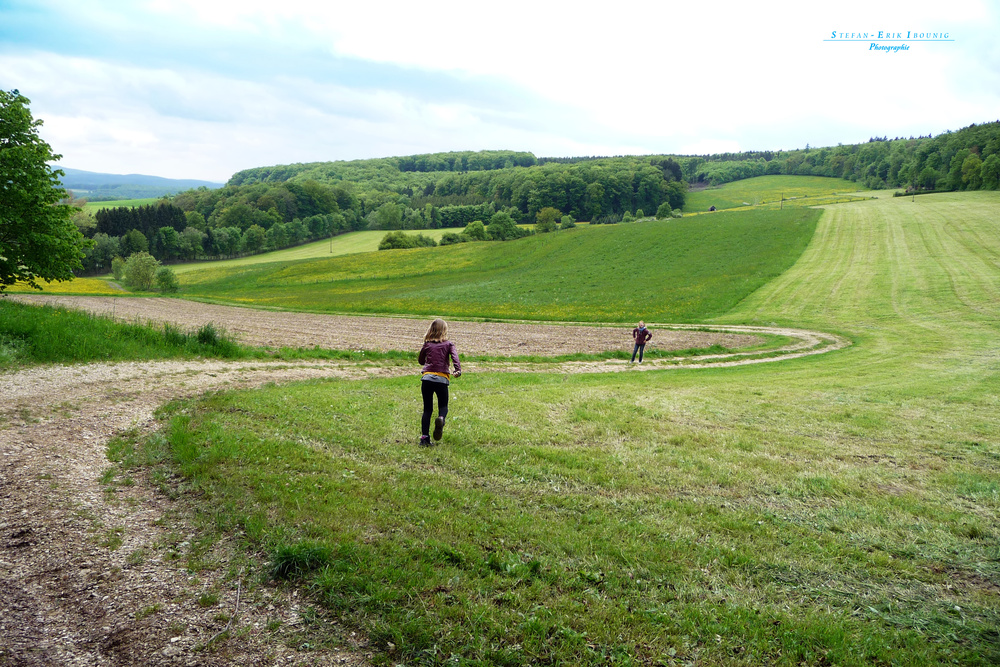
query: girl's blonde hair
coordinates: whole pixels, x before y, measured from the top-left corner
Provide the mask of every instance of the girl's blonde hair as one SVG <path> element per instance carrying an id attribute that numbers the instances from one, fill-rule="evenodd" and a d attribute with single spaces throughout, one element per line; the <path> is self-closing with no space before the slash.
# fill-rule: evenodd
<path id="1" fill-rule="evenodd" d="M 434 319 L 430 325 L 424 337 L 425 342 L 440 342 L 447 339 L 448 327 L 447 323 L 441 319 Z"/>

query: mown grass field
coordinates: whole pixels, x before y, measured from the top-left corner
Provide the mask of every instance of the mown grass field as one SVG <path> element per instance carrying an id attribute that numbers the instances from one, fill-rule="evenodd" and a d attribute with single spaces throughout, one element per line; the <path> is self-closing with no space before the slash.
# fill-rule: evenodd
<path id="1" fill-rule="evenodd" d="M 94 213 L 103 208 L 134 207 L 149 205 L 154 205 L 162 199 L 158 198 L 140 198 L 138 199 L 116 200 L 88 202 L 83 206 L 85 212 Z"/>
<path id="2" fill-rule="evenodd" d="M 687 193 L 683 212 L 706 212 L 713 204 L 718 210 L 759 206 L 778 207 L 784 196 L 784 207 L 825 205 L 857 197 L 858 184 L 842 179 L 813 176 L 786 176 L 772 175 L 741 180 Z"/>
<path id="3" fill-rule="evenodd" d="M 811 238 L 819 212 L 801 208 L 778 212 L 721 213 L 717 216 L 579 228 L 507 242 L 469 243 L 439 248 L 385 251 L 319 260 L 205 269 L 180 275 L 182 296 L 243 304 L 322 312 L 391 313 L 522 319 L 627 322 L 639 319 L 663 322 L 692 322 L 723 313 L 794 263 Z"/>
<path id="4" fill-rule="evenodd" d="M 785 324 L 846 332 L 856 344 L 841 352 L 765 365 L 620 374 L 561 375 L 522 373 L 467 374 L 452 385 L 452 413 L 439 448 L 417 448 L 418 379 L 314 382 L 213 396 L 171 407 L 165 432 L 135 449 L 117 442 L 113 456 L 124 465 L 170 460 L 200 494 L 203 530 L 210 535 L 242 534 L 255 549 L 270 552 L 275 571 L 302 586 L 313 605 L 324 606 L 371 639 L 379 664 L 992 665 L 1000 663 L 1000 274 L 999 193 L 980 192 L 838 205 L 825 210 L 811 242 L 794 266 L 742 300 L 716 321 Z M 194 571 L 212 564 L 193 548 L 187 564 Z"/>

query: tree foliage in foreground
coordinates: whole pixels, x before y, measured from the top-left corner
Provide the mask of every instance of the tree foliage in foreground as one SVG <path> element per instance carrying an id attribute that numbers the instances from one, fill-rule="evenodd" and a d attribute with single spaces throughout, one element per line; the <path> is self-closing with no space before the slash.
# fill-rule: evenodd
<path id="1" fill-rule="evenodd" d="M 74 270 L 82 268 L 83 250 L 88 244 L 71 219 L 73 208 L 58 202 L 66 196 L 59 179 L 63 172 L 49 168 L 49 163 L 59 160 L 62 156 L 53 153 L 51 147 L 38 136 L 37 129 L 43 121 L 33 119 L 29 109 L 30 101 L 16 90 L 0 91 L 0 292 L 20 280 L 40 290 L 37 280 L 59 281 L 72 280 Z"/>

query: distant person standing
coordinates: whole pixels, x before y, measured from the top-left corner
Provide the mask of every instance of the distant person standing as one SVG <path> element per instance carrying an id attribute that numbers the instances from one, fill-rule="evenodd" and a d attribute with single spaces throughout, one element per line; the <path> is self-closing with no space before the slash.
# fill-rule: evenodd
<path id="1" fill-rule="evenodd" d="M 644 348 L 647 342 L 652 338 L 652 334 L 645 326 L 644 322 L 640 321 L 637 327 L 633 329 L 632 335 L 635 342 L 631 363 L 635 362 L 637 352 L 640 365 L 643 359 Z"/>
<path id="2" fill-rule="evenodd" d="M 422 364 L 422 372 L 421 390 L 423 401 L 423 410 L 421 424 L 420 446 L 430 447 L 432 443 L 429 433 L 431 417 L 433 412 L 433 399 L 436 394 L 438 401 L 438 412 L 433 433 L 434 441 L 441 440 L 446 417 L 448 413 L 449 386 L 452 375 L 449 371 L 449 360 L 454 364 L 454 378 L 461 376 L 461 365 L 455 345 L 447 339 L 448 327 L 443 319 L 434 319 L 424 337 L 424 344 L 418 355 L 418 363 Z"/>

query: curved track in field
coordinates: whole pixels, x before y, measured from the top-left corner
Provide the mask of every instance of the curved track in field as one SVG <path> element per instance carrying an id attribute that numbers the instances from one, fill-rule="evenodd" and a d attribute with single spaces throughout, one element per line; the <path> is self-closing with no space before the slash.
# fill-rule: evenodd
<path id="1" fill-rule="evenodd" d="M 375 317 L 317 314 L 252 309 L 165 298 L 134 298 L 21 295 L 11 298 L 30 303 L 66 306 L 127 321 L 168 322 L 186 331 L 211 323 L 242 343 L 254 346 L 378 351 L 419 349 L 429 318 Z M 463 355 L 485 355 L 499 357 L 550 357 L 580 353 L 597 354 L 611 350 L 632 350 L 631 327 L 553 323 L 451 321 L 449 335 Z M 751 352 L 646 361 L 643 370 L 687 365 L 714 366 L 768 362 L 837 350 L 849 344 L 846 339 L 831 334 L 780 327 L 650 324 L 654 337 L 646 350 L 684 350 L 718 345 L 731 349 L 747 348 L 762 343 L 759 334 L 775 334 L 792 339 L 789 344 Z M 560 372 L 614 372 L 630 366 L 625 361 L 565 362 L 558 364 Z M 518 364 L 518 370 L 554 371 L 553 363 Z M 503 370 L 512 367 L 509 363 L 479 364 L 482 369 Z"/>

